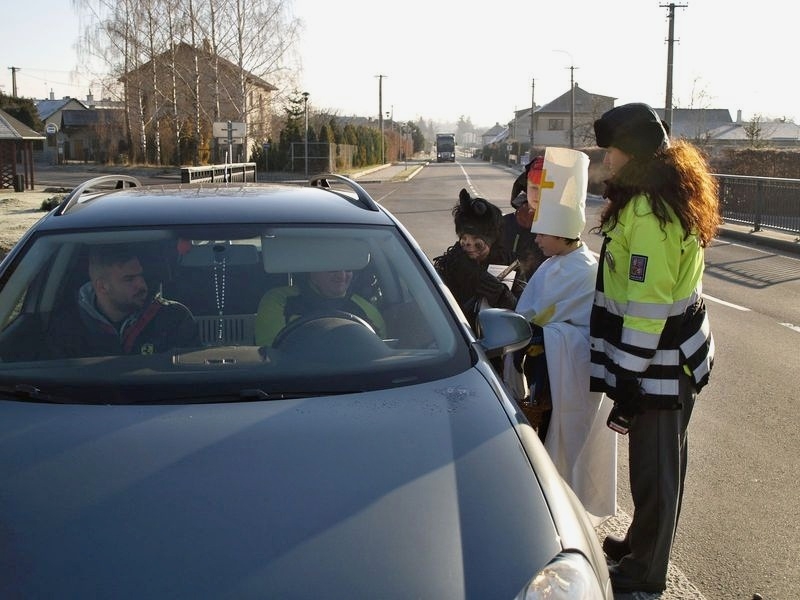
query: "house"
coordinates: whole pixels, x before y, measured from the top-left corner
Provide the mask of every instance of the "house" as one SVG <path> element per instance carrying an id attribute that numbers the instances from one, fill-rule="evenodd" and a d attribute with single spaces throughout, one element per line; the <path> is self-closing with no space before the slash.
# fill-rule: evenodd
<path id="1" fill-rule="evenodd" d="M 49 98 L 35 101 L 35 105 L 40 118 L 45 126 L 45 132 L 52 132 L 47 134 L 46 140 L 42 147 L 35 152 L 35 159 L 50 164 L 61 164 L 71 155 L 72 145 L 67 135 L 62 132 L 62 115 L 64 110 L 89 110 L 80 100 L 70 97 L 56 99 L 52 90 Z"/>
<path id="2" fill-rule="evenodd" d="M 122 75 L 119 80 L 124 86 L 125 107 L 130 125 L 131 152 L 137 160 L 160 164 L 179 164 L 189 161 L 223 161 L 229 148 L 227 140 L 218 140 L 213 137 L 214 123 L 246 123 L 246 134 L 233 143 L 233 156 L 227 158 L 231 162 L 246 161 L 251 141 L 263 141 L 269 138 L 271 115 L 271 95 L 277 88 L 250 72 L 211 52 L 208 46 L 196 48 L 186 43 L 180 43 L 170 50 Z"/>
<path id="3" fill-rule="evenodd" d="M 572 89 L 533 111 L 533 145 L 540 147 L 546 146 L 569 147 L 585 147 L 594 144 L 593 122 L 605 112 L 613 108 L 615 98 L 588 92 L 575 83 Z M 531 110 L 527 108 L 523 115 L 515 116 L 517 136 L 520 141 L 529 143 L 530 135 Z"/>
<path id="4" fill-rule="evenodd" d="M 741 111 L 737 111 L 737 118 L 735 122 L 730 122 L 716 127 L 707 133 L 708 142 L 718 149 L 725 147 L 739 147 L 768 146 L 776 148 L 800 148 L 800 125 L 791 122 L 779 121 L 755 121 L 746 122 L 742 121 Z"/>
<path id="5" fill-rule="evenodd" d="M 495 143 L 507 138 L 509 143 L 518 141 L 524 150 L 530 145 L 531 135 L 530 125 L 532 113 L 534 118 L 533 142 L 535 147 L 552 146 L 570 147 L 570 131 L 575 149 L 595 145 L 593 122 L 604 113 L 614 107 L 616 98 L 587 92 L 574 84 L 574 109 L 572 103 L 572 97 L 569 91 L 550 102 L 532 111 L 528 108 L 516 112 L 506 131 L 506 135 L 498 137 L 484 135 L 484 139 L 493 139 Z M 772 147 L 800 147 L 800 126 L 790 122 L 771 122 L 743 123 L 740 110 L 734 123 L 728 109 L 708 108 L 673 108 L 670 135 L 672 139 L 686 139 L 713 152 L 729 147 L 759 144 Z M 653 108 L 663 120 L 666 111 L 662 108 Z M 571 117 L 574 121 L 571 129 L 569 122 Z"/>
<path id="6" fill-rule="evenodd" d="M 498 121 L 496 124 L 481 135 L 482 146 L 490 145 L 494 143 L 498 143 L 506 139 L 508 135 L 508 127 L 501 126 Z"/>
<path id="7" fill-rule="evenodd" d="M 709 134 L 711 130 L 733 124 L 729 110 L 725 109 L 701 108 L 696 109 L 690 108 L 672 108 L 672 123 L 669 134 L 672 139 L 685 139 L 697 143 L 707 143 L 710 139 Z M 655 108 L 656 113 L 664 120 L 665 109 Z"/>
<path id="8" fill-rule="evenodd" d="M 56 100 L 51 90 L 50 99 L 36 101 L 36 107 L 40 117 L 44 123 L 47 136 L 45 143 L 36 153 L 36 159 L 51 164 L 62 164 L 69 161 L 94 162 L 110 162 L 118 160 L 127 150 L 127 142 L 125 134 L 123 106 L 121 102 L 107 99 L 96 101 L 90 91 L 84 101 L 69 97 Z"/>

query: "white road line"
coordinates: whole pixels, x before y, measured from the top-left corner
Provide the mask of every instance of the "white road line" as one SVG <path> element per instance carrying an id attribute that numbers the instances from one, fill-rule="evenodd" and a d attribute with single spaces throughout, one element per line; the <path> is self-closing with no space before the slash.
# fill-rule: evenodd
<path id="1" fill-rule="evenodd" d="M 779 324 L 788 328 L 796 332 L 800 333 L 800 326 L 791 324 L 792 323 L 788 323 L 782 322 L 784 323 L 779 323 Z"/>
<path id="2" fill-rule="evenodd" d="M 716 298 L 712 296 L 706 294 L 702 294 L 703 298 L 716 303 L 738 310 L 747 312 L 751 311 L 751 309 Z"/>

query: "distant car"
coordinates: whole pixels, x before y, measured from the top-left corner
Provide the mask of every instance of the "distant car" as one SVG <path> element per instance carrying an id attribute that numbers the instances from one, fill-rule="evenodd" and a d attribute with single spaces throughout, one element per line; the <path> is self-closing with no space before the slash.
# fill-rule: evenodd
<path id="1" fill-rule="evenodd" d="M 493 308 L 481 314 L 482 339 L 476 339 L 459 308 L 408 231 L 355 182 L 337 175 L 315 176 L 307 186 L 222 183 L 143 187 L 132 176 L 103 176 L 81 185 L 25 234 L 0 264 L 0 593 L 3 598 L 306 598 L 457 599 L 612 598 L 606 563 L 594 530 L 577 498 L 560 478 L 537 437 L 491 367 L 487 357 L 526 345 L 531 334 L 526 320 L 512 312 Z M 53 357 L 49 338 L 88 280 L 87 257 L 94 247 L 136 247 L 150 291 L 187 306 L 197 327 L 196 345 L 148 352 Z M 296 285 L 310 272 L 353 271 L 353 289 L 383 315 L 384 333 L 347 311 L 316 312 L 289 322 L 270 345 L 255 344 L 256 312 L 266 290 Z"/>

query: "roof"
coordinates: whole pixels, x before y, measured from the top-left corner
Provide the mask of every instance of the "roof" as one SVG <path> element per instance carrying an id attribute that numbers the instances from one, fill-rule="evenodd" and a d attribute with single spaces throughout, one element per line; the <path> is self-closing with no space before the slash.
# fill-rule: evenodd
<path id="1" fill-rule="evenodd" d="M 693 139 L 704 138 L 709 131 L 720 127 L 729 126 L 733 123 L 729 110 L 705 108 L 701 109 L 683 108 L 674 108 L 672 112 L 672 122 L 669 136 L 675 139 L 680 138 Z M 656 113 L 663 119 L 666 111 L 662 108 L 655 108 Z"/>
<path id="2" fill-rule="evenodd" d="M 74 228 L 149 226 L 162 225 L 284 223 L 333 223 L 387 225 L 393 222 L 382 212 L 368 209 L 341 193 L 319 187 L 307 187 L 276 184 L 254 183 L 218 184 L 178 184 L 132 187 L 89 196 L 84 202 L 83 197 L 62 215 L 49 216 L 38 225 L 39 230 L 60 230 Z"/>
<path id="3" fill-rule="evenodd" d="M 65 97 L 67 98 L 55 99 L 45 99 L 36 101 L 35 105 L 41 120 L 45 121 L 55 113 L 74 101 L 79 107 L 86 108 L 81 101 L 71 97 Z"/>
<path id="4" fill-rule="evenodd" d="M 96 124 L 98 120 L 98 116 L 96 110 L 64 110 L 62 113 L 62 126 L 67 127 L 71 126 L 78 127 L 83 127 Z"/>
<path id="5" fill-rule="evenodd" d="M 214 60 L 215 56 L 212 52 L 198 47 L 196 48 L 185 42 L 181 42 L 175 48 L 175 56 L 186 55 L 190 57 L 198 56 L 204 64 L 209 64 Z M 251 83 L 268 91 L 275 91 L 279 89 L 253 73 L 243 69 L 246 79 Z M 219 55 L 215 55 L 221 67 L 234 72 L 239 72 L 239 67 L 230 61 Z M 130 71 L 120 76 L 119 81 L 125 82 L 131 74 L 148 69 L 153 61 L 151 60 Z M 156 58 L 161 62 L 170 60 L 170 51 L 166 51 Z M 180 58 L 176 62 L 182 62 Z M 169 64 L 167 61 L 163 64 Z"/>
<path id="6" fill-rule="evenodd" d="M 574 89 L 575 111 L 579 113 L 593 113 L 593 107 L 597 104 L 598 100 L 612 101 L 616 99 L 613 97 L 605 96 L 588 92 L 575 84 Z M 569 113 L 572 107 L 572 95 L 569 90 L 550 102 L 537 109 L 536 112 L 546 113 L 546 112 Z"/>
<path id="7" fill-rule="evenodd" d="M 0 140 L 42 140 L 47 138 L 13 117 L 4 111 L 0 110 Z"/>
<path id="8" fill-rule="evenodd" d="M 496 136 L 504 131 L 506 128 L 502 126 L 497 122 L 495 125 L 482 134 L 482 137 L 492 136 Z"/>
<path id="9" fill-rule="evenodd" d="M 759 132 L 758 139 L 763 140 L 767 140 L 775 142 L 780 141 L 790 141 L 795 142 L 800 141 L 800 125 L 788 122 L 765 122 L 759 124 Z M 718 141 L 742 141 L 752 139 L 746 132 L 745 127 L 750 127 L 750 123 L 730 123 L 730 124 L 719 126 L 708 132 L 709 138 Z"/>
<path id="10" fill-rule="evenodd" d="M 510 132 L 509 128 L 503 128 L 502 130 L 489 140 L 485 143 L 490 144 L 494 144 L 502 142 L 510 136 Z"/>

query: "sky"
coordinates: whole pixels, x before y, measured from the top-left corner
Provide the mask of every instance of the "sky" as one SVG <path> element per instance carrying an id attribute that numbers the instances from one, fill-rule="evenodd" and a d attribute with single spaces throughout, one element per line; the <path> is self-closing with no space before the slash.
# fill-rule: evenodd
<path id="1" fill-rule="evenodd" d="M 508 123 L 516 110 L 543 105 L 569 91 L 571 79 L 587 92 L 616 98 L 616 105 L 640 101 L 662 109 L 666 99 L 669 25 L 667 2 L 656 0 L 565 0 L 549 3 L 532 0 L 496 0 L 474 3 L 461 0 L 288 0 L 302 25 L 297 53 L 301 61 L 298 89 L 309 93 L 309 109 L 349 116 L 377 116 L 381 109 L 397 122 L 421 119 L 454 123 L 466 117 L 478 128 Z M 800 79 L 797 75 L 796 40 L 800 32 L 800 8 L 783 0 L 761 0 L 755 4 L 735 5 L 728 0 L 687 0 L 675 3 L 672 94 L 674 107 L 728 109 L 734 121 L 740 109 L 745 122 L 755 117 L 800 120 Z M 72 96 L 83 100 L 90 89 L 96 98 L 103 94 L 78 60 L 75 47 L 82 27 L 72 0 L 3 0 L 4 30 L 1 53 L 5 67 L 0 75 L 0 91 L 12 94 L 12 66 L 16 68 L 17 94 L 25 97 Z"/>

